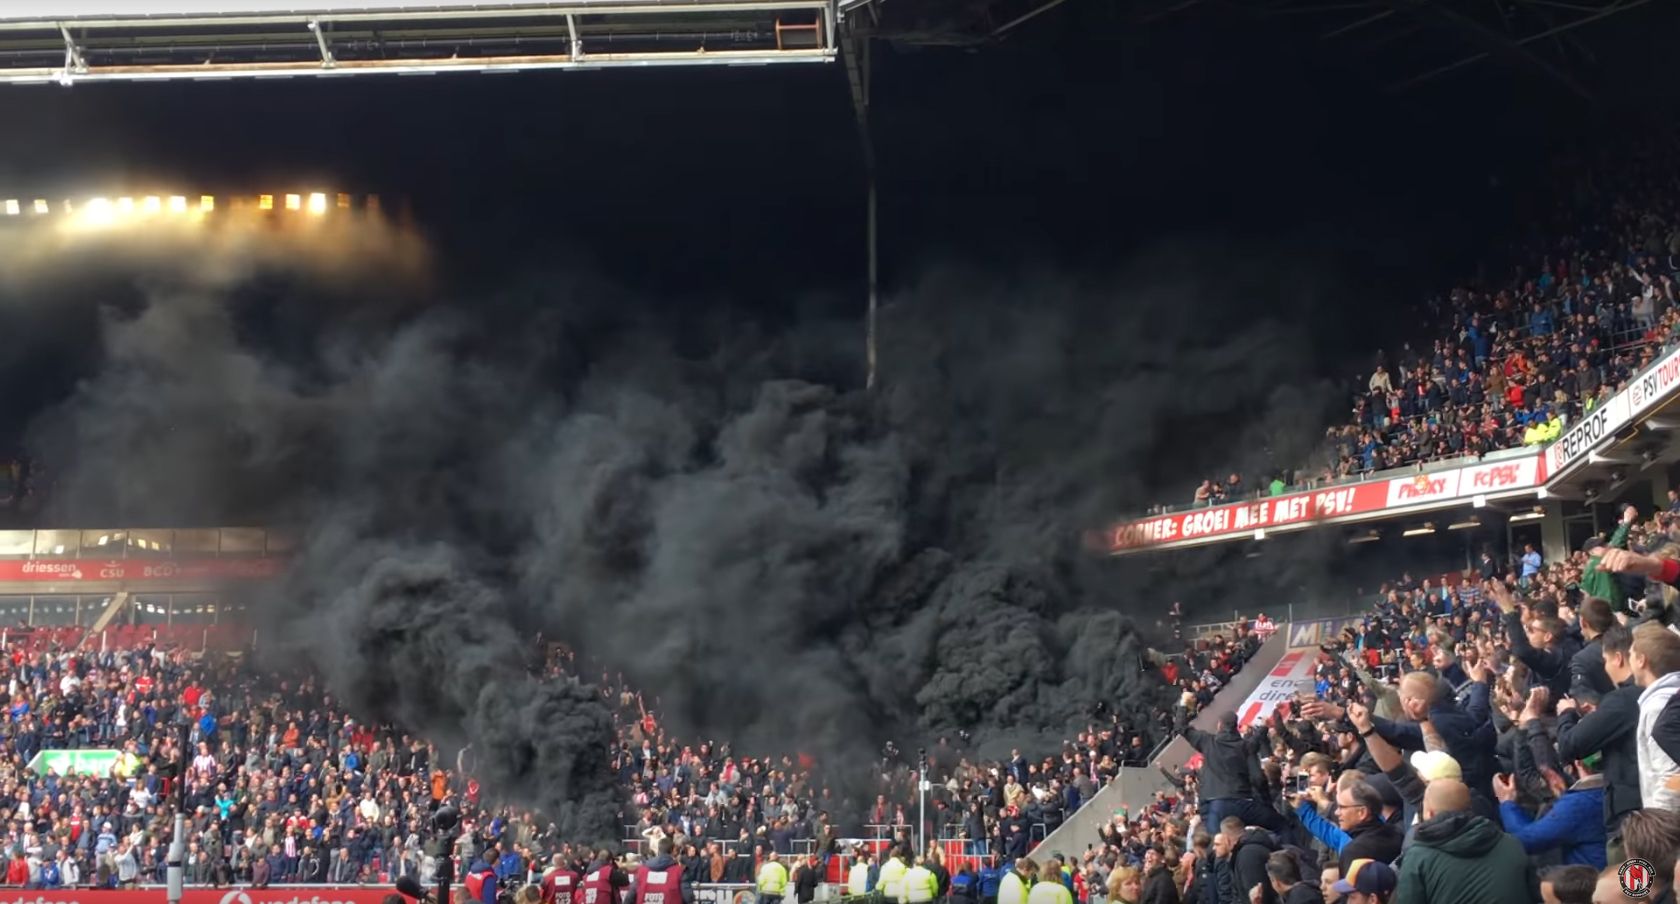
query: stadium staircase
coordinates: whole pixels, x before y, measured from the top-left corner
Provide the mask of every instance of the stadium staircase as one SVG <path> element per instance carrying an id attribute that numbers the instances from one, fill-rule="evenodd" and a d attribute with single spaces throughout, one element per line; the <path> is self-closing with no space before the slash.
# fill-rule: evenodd
<path id="1" fill-rule="evenodd" d="M 87 643 L 88 639 L 94 637 L 107 628 L 110 624 L 128 605 L 130 598 L 130 593 L 125 590 L 114 594 L 106 607 L 92 624 L 85 635 L 83 643 Z"/>
<path id="2" fill-rule="evenodd" d="M 1160 770 L 1182 768 L 1196 753 L 1182 735 L 1176 735 L 1155 751 L 1146 766 L 1122 767 L 1114 778 L 1034 849 L 1048 854 L 1058 852 L 1073 856 L 1100 842 L 1097 830 L 1123 808 L 1129 813 L 1137 813 L 1152 803 L 1154 792 L 1172 788 Z M 1194 727 L 1211 731 L 1219 713 L 1238 710 L 1290 653 L 1289 641 L 1292 625 L 1284 623 L 1260 648 L 1257 652 L 1191 723 Z"/>

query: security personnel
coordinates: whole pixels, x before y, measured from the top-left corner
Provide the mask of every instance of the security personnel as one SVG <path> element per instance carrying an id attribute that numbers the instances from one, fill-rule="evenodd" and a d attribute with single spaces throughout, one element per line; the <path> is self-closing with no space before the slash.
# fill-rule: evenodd
<path id="1" fill-rule="evenodd" d="M 543 904 L 571 904 L 572 895 L 578 884 L 579 875 L 566 864 L 563 854 L 555 854 L 552 859 L 550 868 L 544 873 L 541 884 Z"/>
<path id="2" fill-rule="evenodd" d="M 869 860 L 864 851 L 860 848 L 855 853 L 856 860 L 849 869 L 847 883 L 847 895 L 854 897 L 860 897 L 869 893 L 868 877 L 870 870 Z"/>
<path id="3" fill-rule="evenodd" d="M 757 899 L 760 904 L 780 904 L 785 894 L 788 882 L 788 872 L 779 859 L 778 853 L 772 848 L 757 875 Z"/>
<path id="4" fill-rule="evenodd" d="M 891 904 L 905 904 L 905 879 L 908 869 L 905 863 L 906 852 L 902 846 L 895 846 L 887 860 L 881 867 L 877 887 L 884 899 Z"/>
<path id="5" fill-rule="evenodd" d="M 950 896 L 952 904 L 979 904 L 979 880 L 975 873 L 965 863 L 950 880 Z"/>
<path id="6" fill-rule="evenodd" d="M 1027 904 L 1029 892 L 1037 875 L 1038 869 L 1036 862 L 1027 857 L 1017 860 L 1013 868 L 1002 879 L 999 886 L 997 904 Z"/>
<path id="7" fill-rule="evenodd" d="M 1001 881 L 1008 872 L 1008 868 L 1002 864 L 998 855 L 994 854 L 989 857 L 987 865 L 980 872 L 978 878 L 980 904 L 997 904 L 998 897 Z"/>
<path id="8" fill-rule="evenodd" d="M 917 856 L 914 865 L 907 870 L 904 878 L 905 900 L 908 904 L 930 904 L 938 895 L 938 881 L 934 874 L 926 867 L 925 856 Z"/>
<path id="9" fill-rule="evenodd" d="M 1047 877 L 1033 884 L 1027 899 L 1027 904 L 1074 904 L 1072 894 L 1059 878 L 1060 877 Z"/>
<path id="10" fill-rule="evenodd" d="M 603 848 L 598 852 L 574 894 L 574 904 L 619 904 L 618 889 L 628 884 L 628 878 L 623 871 L 618 869 L 610 851 Z"/>
<path id="11" fill-rule="evenodd" d="M 694 898 L 692 886 L 686 883 L 683 866 L 674 859 L 675 846 L 672 837 L 660 837 L 656 845 L 656 855 L 637 869 L 626 904 L 693 904 Z"/>

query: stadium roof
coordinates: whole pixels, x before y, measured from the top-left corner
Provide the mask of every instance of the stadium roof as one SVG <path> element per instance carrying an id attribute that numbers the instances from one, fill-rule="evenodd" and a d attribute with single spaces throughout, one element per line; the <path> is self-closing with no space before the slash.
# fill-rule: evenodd
<path id="1" fill-rule="evenodd" d="M 869 29 L 878 36 L 901 42 L 931 44 L 978 43 L 998 39 L 1051 10 L 1074 21 L 1080 34 L 1095 37 L 1137 32 L 1142 27 L 1198 17 L 1235 20 L 1256 26 L 1256 40 L 1265 40 L 1283 30 L 1322 45 L 1324 50 L 1372 75 L 1389 89 L 1404 90 L 1491 63 L 1531 75 L 1584 99 L 1592 96 L 1586 72 L 1602 62 L 1604 47 L 1641 29 L 1640 17 L 1627 14 L 1672 15 L 1680 4 L 1654 0 L 1116 0 L 1100 3 L 1089 0 L 924 0 L 911 4 L 869 0 L 840 0 L 842 15 L 869 11 Z"/>
<path id="2" fill-rule="evenodd" d="M 831 0 L 498 0 L 470 3 L 429 0 L 278 0 L 163 0 L 151 4 L 120 0 L 17 0 L 0 5 L 0 82 L 23 83 L 354 75 L 694 65 L 756 65 L 780 62 L 820 62 L 834 59 L 836 21 Z"/>

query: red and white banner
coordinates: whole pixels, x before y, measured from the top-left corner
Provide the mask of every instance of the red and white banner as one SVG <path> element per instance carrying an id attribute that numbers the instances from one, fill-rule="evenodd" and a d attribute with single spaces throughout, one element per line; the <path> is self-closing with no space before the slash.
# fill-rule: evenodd
<path id="1" fill-rule="evenodd" d="M 1255 722 L 1267 719 L 1281 705 L 1288 704 L 1295 693 L 1312 694 L 1315 681 L 1314 672 L 1319 652 L 1316 646 L 1288 650 L 1238 708 L 1239 731 L 1244 731 Z M 1186 768 L 1198 768 L 1202 760 L 1199 752 L 1186 763 Z"/>
<path id="2" fill-rule="evenodd" d="M 189 580 L 240 580 L 273 578 L 280 573 L 286 561 L 282 557 L 231 557 L 171 560 L 50 558 L 18 559 L 0 559 L 0 582 L 76 583 L 113 582 L 138 583 Z"/>
<path id="3" fill-rule="evenodd" d="M 1411 510 L 1445 506 L 1477 496 L 1538 487 L 1543 479 L 1542 456 L 1535 452 L 1526 456 L 1403 477 L 1363 482 L 1335 488 L 1191 510 L 1132 521 L 1112 527 L 1102 543 L 1111 553 L 1168 545 L 1185 545 L 1251 534 L 1262 529 L 1300 527 L 1316 521 L 1380 515 L 1387 510 Z"/>
<path id="4" fill-rule="evenodd" d="M 1112 529 L 1108 541 L 1109 548 L 1114 551 L 1238 534 L 1264 528 L 1304 524 L 1318 519 L 1381 511 L 1386 505 L 1386 482 L 1356 484 L 1323 491 L 1295 494 L 1174 513 L 1122 524 Z"/>
<path id="5" fill-rule="evenodd" d="M 1388 481 L 1387 506 L 1395 508 L 1456 498 L 1459 494 L 1459 470 L 1452 470 L 1418 474 L 1411 478 L 1396 478 Z"/>
<path id="6" fill-rule="evenodd" d="M 1246 730 L 1249 725 L 1269 718 L 1279 705 L 1288 703 L 1296 693 L 1311 693 L 1314 687 L 1314 672 L 1319 652 L 1317 646 L 1291 649 L 1284 655 L 1238 709 L 1240 730 Z"/>

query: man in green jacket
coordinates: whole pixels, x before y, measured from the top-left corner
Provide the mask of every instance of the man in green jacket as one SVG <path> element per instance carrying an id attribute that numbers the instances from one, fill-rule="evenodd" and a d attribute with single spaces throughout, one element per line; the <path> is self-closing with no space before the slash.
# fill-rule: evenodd
<path id="1" fill-rule="evenodd" d="M 1579 583 L 1579 588 L 1585 595 L 1605 600 L 1610 603 L 1613 611 L 1621 611 L 1626 606 L 1626 594 L 1621 591 L 1614 575 L 1600 570 L 1599 565 L 1605 548 L 1626 549 L 1628 536 L 1631 526 L 1638 519 L 1638 510 L 1630 504 L 1624 510 L 1620 521 L 1607 544 L 1599 535 L 1589 539 L 1582 549 L 1590 556 Z"/>
<path id="2" fill-rule="evenodd" d="M 1412 845 L 1402 853 L 1394 904 L 1530 904 L 1541 899 L 1537 873 L 1530 864 L 1521 842 L 1484 816 L 1474 814 L 1469 788 L 1460 781 L 1442 779 L 1430 782 L 1425 791 L 1421 821 L 1417 824 Z"/>

